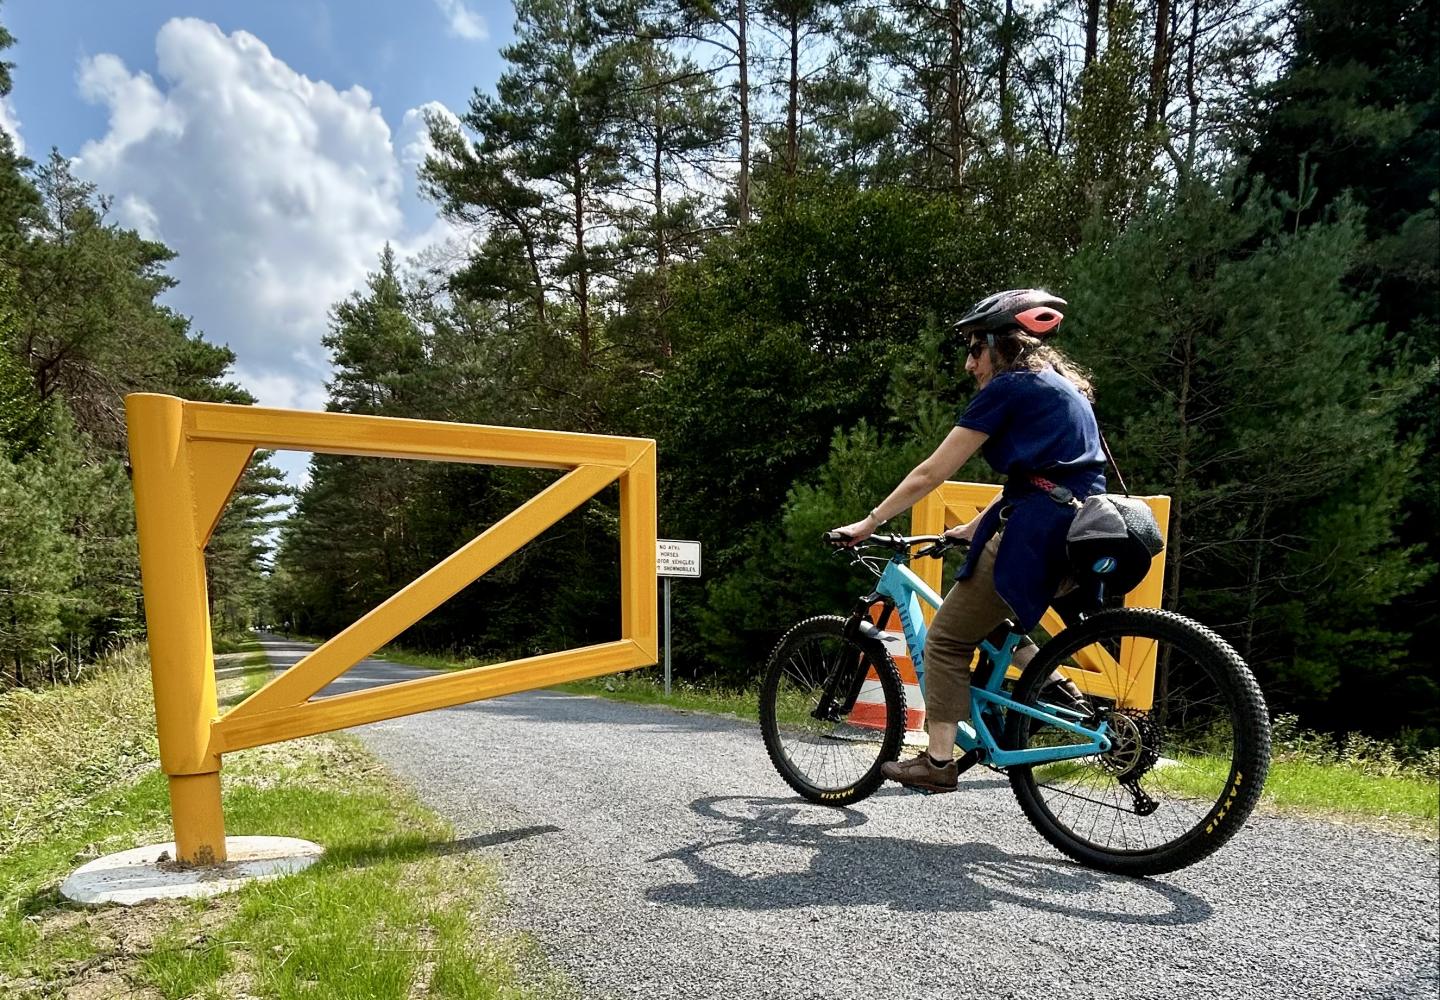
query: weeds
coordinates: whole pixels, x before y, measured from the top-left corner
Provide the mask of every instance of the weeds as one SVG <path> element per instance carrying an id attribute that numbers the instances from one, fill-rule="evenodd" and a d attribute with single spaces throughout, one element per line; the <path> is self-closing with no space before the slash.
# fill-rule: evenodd
<path id="1" fill-rule="evenodd" d="M 16 689 L 0 694 L 0 774 L 6 777 L 0 784 L 0 855 L 21 841 L 37 839 L 77 802 L 153 766 L 157 753 L 147 654 L 143 645 L 131 645 L 107 655 L 81 684 L 38 690 Z"/>
<path id="2" fill-rule="evenodd" d="M 1300 728 L 1297 715 L 1279 714 L 1272 720 L 1272 758 L 1278 762 L 1302 762 L 1317 765 L 1341 766 L 1364 775 L 1379 777 L 1419 777 L 1440 781 L 1440 748 L 1412 750 L 1388 741 L 1358 733 L 1350 733 L 1334 736 Z"/>

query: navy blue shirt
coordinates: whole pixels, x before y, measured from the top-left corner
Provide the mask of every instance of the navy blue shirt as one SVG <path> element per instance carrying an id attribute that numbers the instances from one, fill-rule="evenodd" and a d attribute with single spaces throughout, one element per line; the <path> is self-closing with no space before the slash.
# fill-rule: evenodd
<path id="1" fill-rule="evenodd" d="M 978 525 L 968 558 L 956 578 L 969 578 L 982 549 L 1000 525 L 1001 510 L 1008 512 L 995 566 L 996 589 L 1015 614 L 1017 626 L 1025 632 L 1035 627 L 1068 572 L 1065 539 L 1075 508 L 1059 504 L 1028 482 L 1034 473 L 1067 487 L 1081 498 L 1105 491 L 1105 458 L 1091 404 L 1074 385 L 1047 365 L 1038 372 L 1021 371 L 1001 373 L 990 380 L 973 398 L 957 418 L 957 424 L 990 435 L 980 450 L 988 465 L 1007 476 L 1004 499 Z"/>

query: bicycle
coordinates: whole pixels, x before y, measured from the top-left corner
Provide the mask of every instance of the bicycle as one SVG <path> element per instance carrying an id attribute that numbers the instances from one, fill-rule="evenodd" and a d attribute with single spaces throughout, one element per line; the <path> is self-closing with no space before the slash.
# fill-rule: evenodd
<path id="1" fill-rule="evenodd" d="M 1236 833 L 1258 802 L 1270 761 L 1269 717 L 1259 688 L 1243 659 L 1220 636 L 1186 617 L 1154 608 L 1109 608 L 1080 616 L 1044 643 L 1023 672 L 1012 669 L 1013 652 L 1028 638 L 1011 628 L 1001 641 L 982 640 L 972 680 L 972 723 L 961 725 L 956 744 L 964 751 L 977 750 L 981 764 L 1006 774 L 1023 813 L 1052 846 L 1082 864 L 1114 873 L 1143 876 L 1172 872 L 1208 857 Z M 923 691 L 926 624 L 921 603 L 937 609 L 941 599 L 908 565 L 912 557 L 940 557 L 965 543 L 937 535 L 877 536 L 844 551 L 879 579 L 874 590 L 860 597 L 849 616 L 822 615 L 797 623 L 782 637 L 767 662 L 760 703 L 761 729 L 770 759 L 789 786 L 809 801 L 840 807 L 865 799 L 882 784 L 882 764 L 897 759 L 906 728 L 905 690 L 878 623 L 887 622 L 895 609 Z M 1083 701 L 1065 703 L 1050 685 L 1057 670 L 1087 692 Z"/>

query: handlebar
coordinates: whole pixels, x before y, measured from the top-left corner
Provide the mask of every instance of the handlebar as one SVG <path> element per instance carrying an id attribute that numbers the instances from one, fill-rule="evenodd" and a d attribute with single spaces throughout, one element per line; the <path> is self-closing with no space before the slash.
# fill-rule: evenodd
<path id="1" fill-rule="evenodd" d="M 917 558 L 922 557 L 940 558 L 950 551 L 956 549 L 969 549 L 969 540 L 948 537 L 944 535 L 923 535 L 913 536 L 889 535 L 872 535 L 863 541 L 850 546 L 850 536 L 838 530 L 826 532 L 822 535 L 822 541 L 834 547 L 863 548 L 885 548 L 897 552 L 905 552 L 919 545 L 927 546 L 912 555 Z"/>

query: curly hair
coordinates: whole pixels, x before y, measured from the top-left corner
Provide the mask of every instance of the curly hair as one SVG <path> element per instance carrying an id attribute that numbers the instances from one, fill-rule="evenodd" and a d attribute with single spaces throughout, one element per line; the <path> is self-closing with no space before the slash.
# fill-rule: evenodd
<path id="1" fill-rule="evenodd" d="M 994 340 L 991 350 L 992 366 L 996 374 L 1014 371 L 1040 371 L 1046 364 L 1073 384 L 1092 404 L 1095 396 L 1090 372 L 1072 360 L 1057 348 L 1042 340 L 1029 334 L 1017 326 L 994 334 Z"/>

